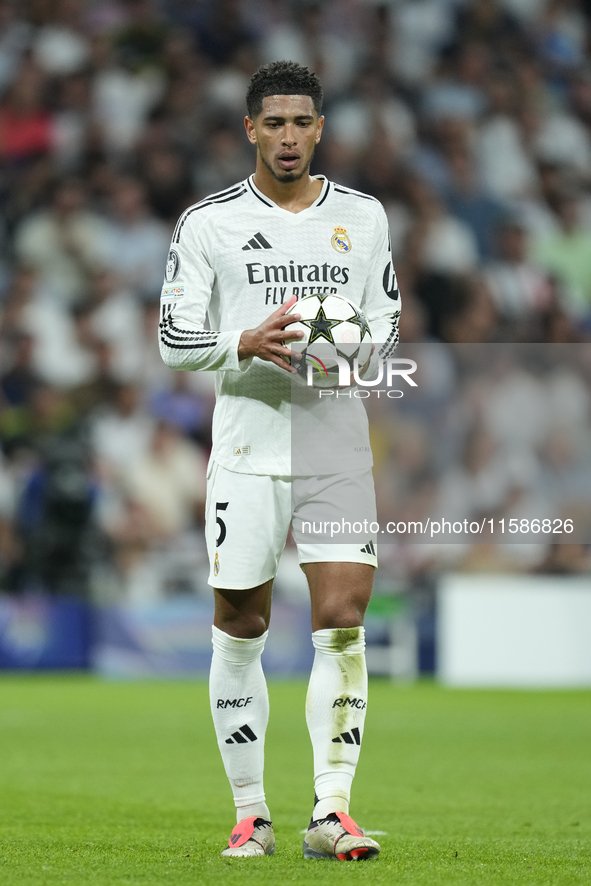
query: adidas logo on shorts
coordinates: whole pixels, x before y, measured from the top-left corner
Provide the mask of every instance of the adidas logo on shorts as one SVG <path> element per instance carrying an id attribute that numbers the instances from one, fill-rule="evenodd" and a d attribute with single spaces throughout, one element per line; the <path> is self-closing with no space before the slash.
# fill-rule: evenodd
<path id="1" fill-rule="evenodd" d="M 373 543 L 374 542 L 370 540 L 365 546 L 360 549 L 361 552 L 370 554 L 374 556 L 376 555 L 375 547 Z"/>

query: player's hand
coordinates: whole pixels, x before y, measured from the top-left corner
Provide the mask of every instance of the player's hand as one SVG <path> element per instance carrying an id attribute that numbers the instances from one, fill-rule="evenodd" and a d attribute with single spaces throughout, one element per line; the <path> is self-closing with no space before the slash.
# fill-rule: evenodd
<path id="1" fill-rule="evenodd" d="M 291 299 L 266 318 L 259 326 L 254 329 L 242 331 L 238 347 L 238 354 L 239 360 L 254 356 L 274 364 L 291 373 L 296 373 L 297 369 L 289 364 L 293 353 L 284 345 L 284 341 L 291 341 L 303 338 L 304 334 L 301 330 L 288 331 L 289 325 L 301 319 L 300 314 L 291 314 L 286 318 L 286 313 L 292 305 L 297 302 L 297 298 L 294 294 Z"/>

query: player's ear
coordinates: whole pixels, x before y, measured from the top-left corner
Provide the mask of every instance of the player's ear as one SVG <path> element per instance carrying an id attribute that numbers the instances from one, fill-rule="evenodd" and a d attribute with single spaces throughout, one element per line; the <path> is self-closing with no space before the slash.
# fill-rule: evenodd
<path id="1" fill-rule="evenodd" d="M 249 140 L 252 144 L 256 144 L 257 142 L 255 126 L 253 120 L 247 115 L 244 120 L 245 127 L 247 136 Z"/>
<path id="2" fill-rule="evenodd" d="M 318 121 L 318 127 L 316 136 L 315 141 L 316 144 L 319 143 L 321 136 L 324 124 L 324 116 L 321 116 Z"/>

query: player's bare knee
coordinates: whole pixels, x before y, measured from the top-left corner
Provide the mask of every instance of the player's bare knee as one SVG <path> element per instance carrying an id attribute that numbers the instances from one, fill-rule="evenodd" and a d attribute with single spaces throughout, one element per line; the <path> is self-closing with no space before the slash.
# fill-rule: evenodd
<path id="1" fill-rule="evenodd" d="M 349 629 L 361 626 L 363 622 L 365 607 L 352 606 L 345 609 L 327 606 L 322 608 L 315 613 L 314 624 L 314 630 L 329 629 Z"/>
<path id="2" fill-rule="evenodd" d="M 268 629 L 268 622 L 263 616 L 250 614 L 247 615 L 241 614 L 233 616 L 216 616 L 214 620 L 214 624 L 218 629 L 223 631 L 231 636 L 243 639 L 253 639 L 261 636 Z"/>
<path id="3" fill-rule="evenodd" d="M 215 626 L 231 636 L 247 639 L 259 637 L 268 629 L 270 617 L 272 582 L 268 582 L 253 589 L 239 591 L 224 589 L 214 589 L 215 606 L 214 619 Z"/>
<path id="4" fill-rule="evenodd" d="M 232 592 L 227 596 L 224 592 L 216 592 L 215 600 L 214 625 L 218 628 L 231 636 L 247 639 L 259 637 L 268 629 L 270 610 L 268 606 L 264 605 L 250 595 L 244 595 Z"/>

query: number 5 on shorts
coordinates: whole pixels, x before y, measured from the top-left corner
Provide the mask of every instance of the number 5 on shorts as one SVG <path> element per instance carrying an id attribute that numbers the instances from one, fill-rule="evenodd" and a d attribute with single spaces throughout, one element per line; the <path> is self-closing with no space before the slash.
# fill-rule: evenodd
<path id="1" fill-rule="evenodd" d="M 228 507 L 229 502 L 216 502 L 216 522 L 219 527 L 219 532 L 218 536 L 216 540 L 216 547 L 220 547 L 226 537 L 227 531 L 226 525 L 220 516 L 219 517 L 218 511 L 225 511 Z"/>

